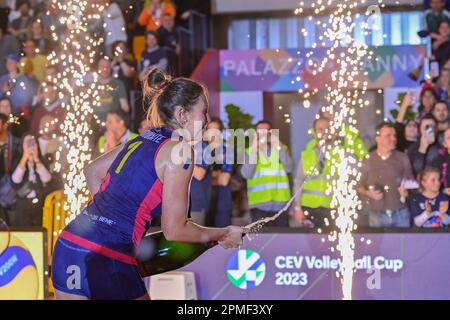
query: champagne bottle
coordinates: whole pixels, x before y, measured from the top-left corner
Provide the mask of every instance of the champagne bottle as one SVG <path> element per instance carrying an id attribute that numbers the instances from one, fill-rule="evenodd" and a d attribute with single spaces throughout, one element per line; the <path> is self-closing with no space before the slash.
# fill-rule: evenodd
<path id="1" fill-rule="evenodd" d="M 178 269 L 190 263 L 206 251 L 217 244 L 217 242 L 195 243 L 189 243 L 169 241 L 165 238 L 162 231 L 158 231 L 146 235 L 142 239 L 137 252 L 138 269 L 141 277 L 145 277 Z"/>

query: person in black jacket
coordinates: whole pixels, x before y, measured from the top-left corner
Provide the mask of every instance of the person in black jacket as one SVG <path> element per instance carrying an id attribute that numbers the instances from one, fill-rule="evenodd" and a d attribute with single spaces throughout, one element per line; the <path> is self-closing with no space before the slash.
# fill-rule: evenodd
<path id="1" fill-rule="evenodd" d="M 439 155 L 439 150 L 441 147 L 436 137 L 437 125 L 436 121 L 432 115 L 429 114 L 424 116 L 420 122 L 419 127 L 419 139 L 408 148 L 408 155 L 410 159 L 414 174 L 416 175 L 424 169 L 427 165 L 431 165 L 436 159 Z"/>
<path id="2" fill-rule="evenodd" d="M 448 128 L 444 131 L 443 138 L 443 147 L 438 151 L 439 156 L 434 161 L 431 166 L 436 168 L 440 170 L 441 174 L 441 187 L 444 193 L 450 196 L 450 128 Z"/>
<path id="3" fill-rule="evenodd" d="M 431 113 L 435 119 L 437 123 L 437 138 L 438 142 L 442 145 L 443 141 L 443 134 L 445 130 L 449 127 L 449 107 L 446 101 L 441 100 L 436 102 L 432 109 Z"/>
<path id="4" fill-rule="evenodd" d="M 439 23 L 438 28 L 438 33 L 431 33 L 431 37 L 433 40 L 432 48 L 433 50 L 433 58 L 438 61 L 440 66 L 442 67 L 450 57 L 450 22 L 445 20 Z"/>
<path id="5" fill-rule="evenodd" d="M 418 125 L 416 121 L 412 120 L 404 122 L 405 117 L 408 110 L 414 103 L 414 96 L 412 92 L 407 92 L 401 104 L 399 112 L 396 118 L 396 121 L 394 125 L 397 135 L 397 150 L 404 152 L 406 152 L 413 143 L 417 141 L 418 135 Z"/>

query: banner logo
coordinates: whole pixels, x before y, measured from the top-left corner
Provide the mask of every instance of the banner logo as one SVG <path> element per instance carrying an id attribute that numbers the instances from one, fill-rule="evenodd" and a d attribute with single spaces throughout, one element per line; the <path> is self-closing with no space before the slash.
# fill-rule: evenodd
<path id="1" fill-rule="evenodd" d="M 254 251 L 250 250 L 239 250 L 235 252 L 230 258 L 227 265 L 227 275 L 232 284 L 241 289 L 248 289 L 256 287 L 261 284 L 265 276 L 266 270 L 266 266 L 264 261 L 258 253 Z"/>

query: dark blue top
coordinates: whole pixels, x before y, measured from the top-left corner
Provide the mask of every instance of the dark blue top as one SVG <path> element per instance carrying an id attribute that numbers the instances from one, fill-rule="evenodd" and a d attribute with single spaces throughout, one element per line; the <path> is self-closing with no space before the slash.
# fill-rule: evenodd
<path id="1" fill-rule="evenodd" d="M 437 141 L 429 146 L 425 154 L 419 152 L 420 142 L 420 136 L 417 141 L 410 145 L 407 151 L 408 157 L 409 157 L 414 174 L 416 175 L 426 167 L 432 165 L 440 155 L 439 156 L 439 151 L 441 147 L 438 141 Z"/>
<path id="2" fill-rule="evenodd" d="M 141 56 L 141 59 L 139 65 L 139 70 L 144 70 L 153 65 L 157 65 L 162 59 L 167 59 L 167 54 L 165 50 L 163 48 L 159 47 L 159 48 L 153 51 L 149 52 L 148 50 L 144 50 Z"/>
<path id="3" fill-rule="evenodd" d="M 410 210 L 412 219 L 413 219 L 421 214 L 425 211 L 425 201 L 428 200 L 431 206 L 433 214 L 429 218 L 422 227 L 442 227 L 442 219 L 439 212 L 440 203 L 446 201 L 450 201 L 450 197 L 445 194 L 440 192 L 436 198 L 432 199 L 426 198 L 421 192 L 413 197 L 410 203 Z"/>
<path id="4" fill-rule="evenodd" d="M 212 179 L 211 169 L 212 165 L 207 163 L 207 159 L 203 156 L 208 149 L 208 143 L 203 141 L 198 143 L 194 148 L 195 156 L 195 165 L 202 168 L 207 171 L 205 177 L 201 180 L 197 180 L 194 176 L 192 179 L 190 188 L 191 196 L 191 210 L 196 212 L 204 210 L 207 211 L 209 210 L 209 205 L 211 194 L 211 177 Z"/>
<path id="5" fill-rule="evenodd" d="M 231 153 L 230 155 L 226 152 L 231 152 L 231 150 L 228 150 L 227 147 L 226 143 L 224 142 L 222 150 L 222 155 L 218 158 L 222 158 L 222 160 L 220 163 L 214 164 L 214 166 L 213 170 L 219 170 L 224 173 L 232 173 L 233 171 L 233 159 L 228 159 L 227 156 L 233 156 Z M 214 150 L 213 153 L 214 155 Z"/>
<path id="6" fill-rule="evenodd" d="M 194 147 L 195 157 L 195 165 L 204 169 L 207 170 L 205 177 L 200 181 L 193 177 L 191 184 L 191 211 L 201 211 L 203 210 L 208 211 L 210 206 L 212 174 L 212 170 L 219 170 L 223 172 L 233 173 L 233 163 L 232 159 L 227 159 L 227 151 L 230 152 L 227 148 L 225 142 L 223 143 L 222 154 L 216 157 L 215 153 L 216 149 L 211 149 L 207 142 L 203 141 L 202 140 L 200 148 L 200 142 Z M 217 163 L 213 160 L 218 159 Z"/>

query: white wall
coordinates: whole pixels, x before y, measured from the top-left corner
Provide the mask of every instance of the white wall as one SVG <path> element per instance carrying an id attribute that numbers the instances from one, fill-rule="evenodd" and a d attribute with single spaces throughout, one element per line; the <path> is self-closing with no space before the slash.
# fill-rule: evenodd
<path id="1" fill-rule="evenodd" d="M 220 116 L 226 125 L 228 121 L 227 114 L 224 107 L 228 104 L 234 104 L 240 107 L 242 111 L 254 115 L 253 123 L 263 119 L 263 92 L 259 91 L 241 91 L 237 92 L 220 92 Z"/>

